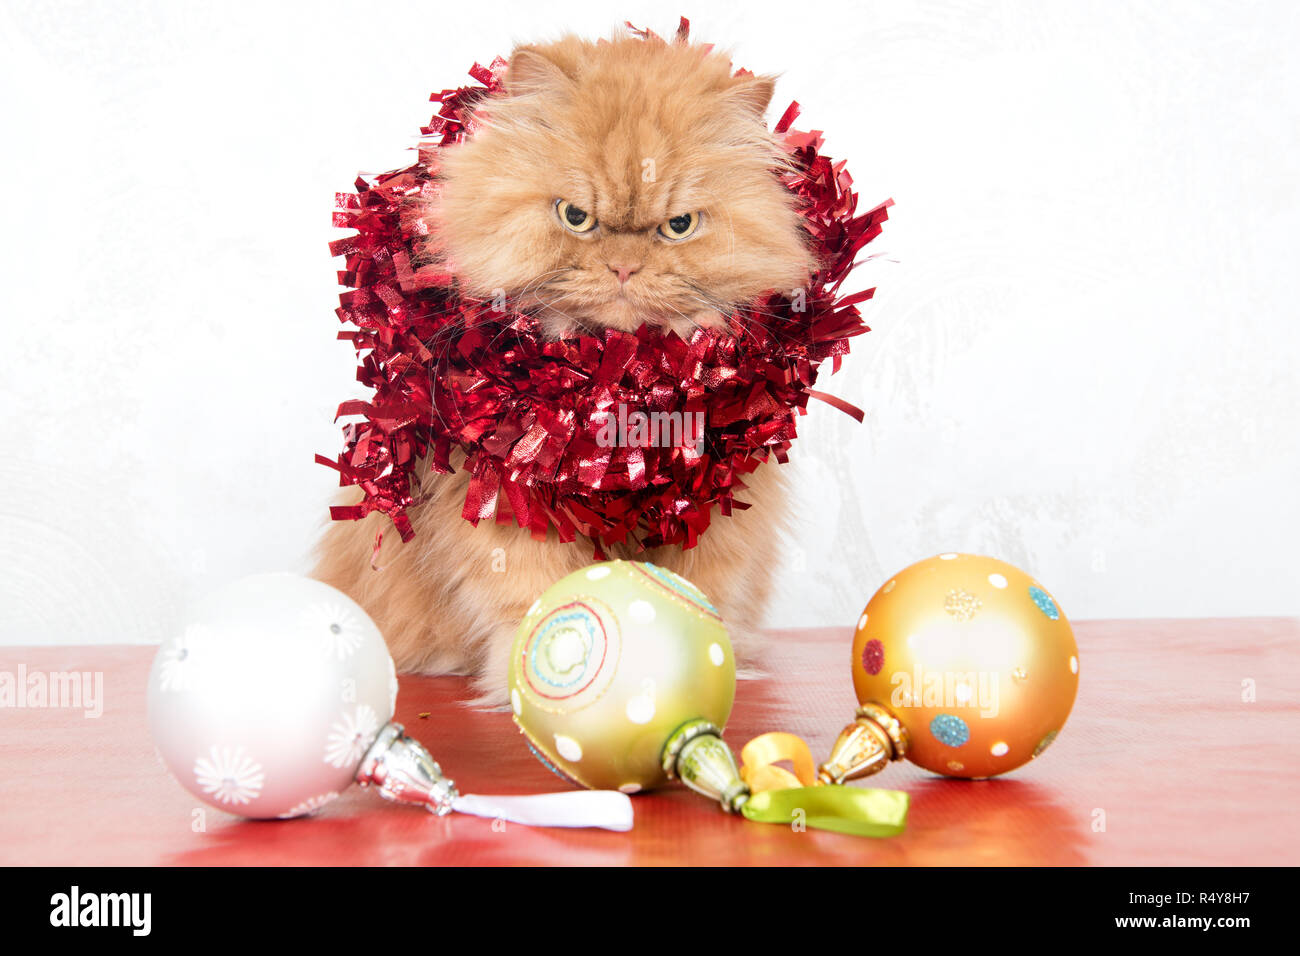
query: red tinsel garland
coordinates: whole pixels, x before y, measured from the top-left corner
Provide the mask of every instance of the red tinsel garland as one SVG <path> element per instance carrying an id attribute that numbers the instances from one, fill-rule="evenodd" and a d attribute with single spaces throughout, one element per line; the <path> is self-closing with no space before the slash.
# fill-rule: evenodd
<path id="1" fill-rule="evenodd" d="M 432 452 L 431 470 L 450 474 L 452 447 L 463 450 L 470 480 L 462 517 L 477 525 L 480 520 L 513 521 L 543 539 L 551 526 L 566 543 L 583 533 L 601 547 L 632 539 L 645 549 L 669 543 L 692 547 L 708 526 L 715 504 L 724 516 L 749 506 L 735 497 L 746 475 L 771 456 L 784 463 L 810 395 L 862 417 L 852 406 L 813 390 L 819 365 L 830 356 L 836 372 L 851 337 L 868 331 L 857 308 L 875 289 L 840 297 L 838 292 L 862 248 L 880 233 L 890 201 L 855 217 L 857 196 L 843 164 L 821 155 L 822 134 L 791 129 L 799 104 L 791 103 L 773 130 L 793 157 L 796 172 L 781 179 L 798 201 L 821 268 L 811 276 L 802 303 L 778 291 L 732 316 L 726 329 L 695 331 L 688 340 L 648 327 L 547 341 L 527 314 L 493 312 L 493 303 L 463 298 L 453 276 L 415 267 L 412 250 L 426 229 L 417 208 L 438 174 L 439 150 L 473 134 L 473 106 L 500 91 L 507 62 L 497 57 L 488 68 L 475 64 L 469 73 L 480 85 L 432 94 L 440 109 L 425 128 L 417 164 L 355 183 L 357 192 L 337 195 L 334 224 L 358 233 L 331 243 L 332 254 L 346 256 L 338 317 L 357 329 L 338 333 L 363 354 L 357 379 L 374 390 L 372 401 L 344 401 L 337 415 L 363 417 L 344 427 L 345 448 L 336 461 L 318 455 L 316 460 L 341 471 L 341 485 L 360 485 L 365 496 L 359 505 L 331 508 L 334 519 L 358 519 L 375 510 L 388 514 L 405 541 L 414 536 L 407 509 L 422 500 L 414 466 Z M 704 443 L 674 447 L 603 447 L 597 437 L 607 415 L 621 403 L 628 409 L 705 414 Z M 664 42 L 645 31 L 636 31 L 648 42 Z"/>

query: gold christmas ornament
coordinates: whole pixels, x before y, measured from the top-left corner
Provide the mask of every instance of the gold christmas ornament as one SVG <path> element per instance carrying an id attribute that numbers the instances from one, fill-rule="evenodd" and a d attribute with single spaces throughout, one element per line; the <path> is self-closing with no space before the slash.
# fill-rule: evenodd
<path id="1" fill-rule="evenodd" d="M 674 573 L 644 562 L 610 561 L 591 565 L 558 581 L 533 604 L 518 629 L 510 661 L 509 687 L 514 719 L 535 755 L 554 772 L 583 786 L 638 793 L 677 779 L 723 808 L 759 822 L 792 823 L 866 836 L 889 836 L 903 830 L 908 804 L 906 793 L 818 785 L 806 746 L 791 735 L 767 734 L 749 743 L 743 772 L 722 737 L 735 694 L 735 663 L 727 632 L 716 609 L 697 587 Z M 774 765 L 793 759 L 797 776 Z"/>
<path id="2" fill-rule="evenodd" d="M 1011 771 L 1043 753 L 1060 732 L 1072 708 L 1078 684 L 1078 650 L 1070 624 L 1054 598 L 1035 580 L 1017 567 L 990 557 L 948 552 L 919 562 L 901 571 L 877 591 L 859 618 L 852 649 L 852 678 L 860 705 L 855 721 L 844 729 L 817 776 L 825 783 L 837 783 L 879 772 L 889 761 L 905 758 L 936 773 L 963 778 L 984 778 Z"/>
<path id="3" fill-rule="evenodd" d="M 628 794 L 651 789 L 678 775 L 677 760 L 690 756 L 704 778 L 712 777 L 699 762 L 706 755 L 726 763 L 731 755 L 718 738 L 729 716 L 735 691 L 735 663 L 727 632 L 716 609 L 697 587 L 674 573 L 644 562 L 610 561 L 591 565 L 556 582 L 536 601 L 520 625 L 512 653 L 509 686 L 514 719 L 541 760 L 562 775 L 592 789 L 616 789 Z M 717 741 L 727 755 L 707 743 L 705 736 Z"/>

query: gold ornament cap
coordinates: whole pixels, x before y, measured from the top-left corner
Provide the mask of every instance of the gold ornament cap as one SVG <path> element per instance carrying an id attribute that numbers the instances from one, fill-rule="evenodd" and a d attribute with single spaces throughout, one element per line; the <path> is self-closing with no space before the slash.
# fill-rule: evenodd
<path id="1" fill-rule="evenodd" d="M 858 708 L 855 720 L 840 733 L 829 759 L 819 767 L 818 779 L 825 784 L 841 784 L 847 780 L 856 779 L 875 774 L 892 761 L 902 759 L 907 753 L 910 741 L 907 730 L 893 714 L 879 704 L 867 703 Z"/>
<path id="2" fill-rule="evenodd" d="M 739 812 L 750 796 L 750 787 L 741 778 L 733 753 L 721 738 L 721 730 L 708 720 L 696 719 L 683 724 L 669 738 L 665 745 L 663 755 L 663 770 L 669 779 L 679 779 L 689 788 L 717 802 L 728 812 Z"/>

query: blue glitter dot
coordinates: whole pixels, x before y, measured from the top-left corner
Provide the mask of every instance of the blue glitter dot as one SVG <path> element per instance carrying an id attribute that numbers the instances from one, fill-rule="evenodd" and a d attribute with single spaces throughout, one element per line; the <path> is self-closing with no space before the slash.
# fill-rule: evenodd
<path id="1" fill-rule="evenodd" d="M 1058 620 L 1060 617 L 1060 612 L 1053 600 L 1044 590 L 1036 586 L 1030 586 L 1029 593 L 1031 598 L 1035 604 L 1045 616 L 1052 620 Z"/>
<path id="2" fill-rule="evenodd" d="M 568 783 L 585 786 L 557 767 L 529 741 L 525 740 L 526 745 L 532 754 L 548 769 L 553 773 Z"/>
<path id="3" fill-rule="evenodd" d="M 965 744 L 969 739 L 969 730 L 966 724 L 961 718 L 948 714 L 939 714 L 933 718 L 930 724 L 930 731 L 933 737 L 946 746 L 959 747 Z"/>

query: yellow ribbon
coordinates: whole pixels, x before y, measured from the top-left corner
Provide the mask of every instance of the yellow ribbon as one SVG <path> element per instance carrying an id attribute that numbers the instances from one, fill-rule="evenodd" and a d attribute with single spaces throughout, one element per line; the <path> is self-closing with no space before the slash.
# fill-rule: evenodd
<path id="1" fill-rule="evenodd" d="M 906 792 L 823 784 L 817 777 L 814 760 L 806 743 L 796 735 L 772 731 L 754 738 L 741 751 L 741 777 L 749 785 L 752 795 L 742 808 L 742 813 L 751 820 L 773 823 L 802 823 L 806 826 L 863 836 L 882 837 L 896 835 L 904 830 L 910 797 Z M 792 764 L 793 772 L 775 764 L 786 760 Z"/>
<path id="2" fill-rule="evenodd" d="M 812 755 L 807 744 L 799 736 L 781 732 L 770 732 L 758 736 L 745 745 L 741 752 L 741 777 L 755 793 L 768 790 L 815 786 L 819 784 Z M 775 764 L 788 759 L 794 767 L 793 773 Z"/>

